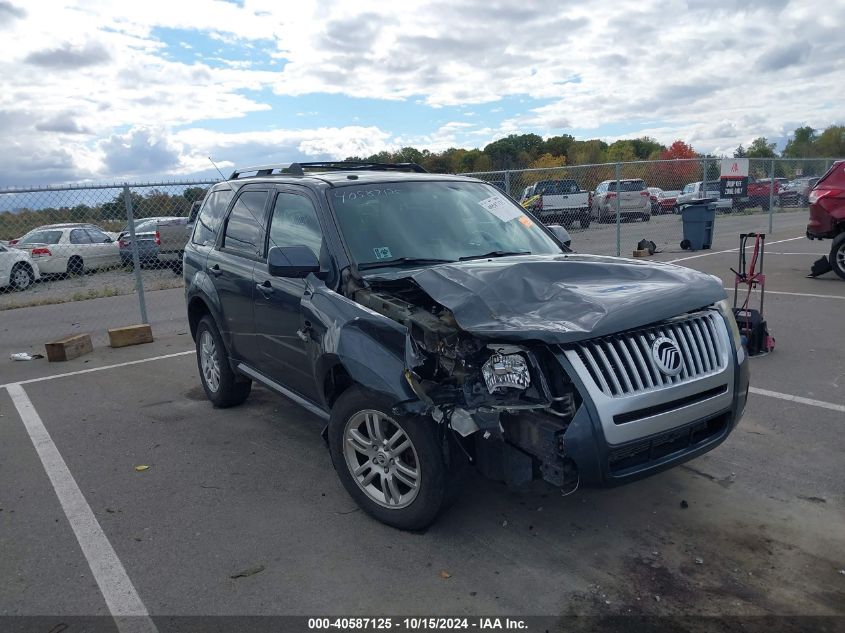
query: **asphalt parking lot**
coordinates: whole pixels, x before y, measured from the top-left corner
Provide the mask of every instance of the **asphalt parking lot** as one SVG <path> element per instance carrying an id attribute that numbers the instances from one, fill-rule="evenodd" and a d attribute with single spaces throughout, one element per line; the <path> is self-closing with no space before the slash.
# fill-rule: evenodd
<path id="1" fill-rule="evenodd" d="M 519 494 L 472 474 L 457 504 L 425 533 L 405 533 L 380 525 L 358 510 L 337 479 L 320 436 L 321 422 L 297 406 L 257 386 L 244 407 L 214 410 L 202 393 L 189 337 L 175 315 L 154 344 L 117 350 L 100 347 L 91 355 L 58 365 L 0 362 L 0 454 L 0 606 L 6 615 L 276 615 L 685 615 L 845 615 L 845 488 L 842 471 L 845 442 L 845 340 L 842 336 L 845 284 L 831 275 L 815 280 L 804 279 L 810 263 L 829 247 L 829 242 L 808 242 L 798 229 L 787 224 L 768 239 L 766 313 L 778 347 L 773 354 L 752 360 L 752 391 L 743 421 L 723 446 L 683 466 L 619 489 L 578 491 L 568 497 L 541 485 Z M 729 288 L 736 259 L 736 232 L 718 234 L 711 251 L 689 253 L 667 246 L 655 259 L 675 262 L 721 276 Z"/>

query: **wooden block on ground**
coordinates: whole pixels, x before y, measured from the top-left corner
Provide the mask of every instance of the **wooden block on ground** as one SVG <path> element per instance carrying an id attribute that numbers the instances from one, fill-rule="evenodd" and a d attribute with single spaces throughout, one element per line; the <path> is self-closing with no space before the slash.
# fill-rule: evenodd
<path id="1" fill-rule="evenodd" d="M 110 346 L 114 348 L 153 342 L 153 337 L 150 325 L 145 324 L 109 329 L 108 331 Z"/>
<path id="2" fill-rule="evenodd" d="M 650 254 L 648 250 L 634 250 L 633 253 L 633 257 L 637 258 L 650 256 Z"/>
<path id="3" fill-rule="evenodd" d="M 49 362 L 58 362 L 70 360 L 93 351 L 93 345 L 89 334 L 79 334 L 64 338 L 58 341 L 50 342 L 45 344 L 46 354 Z"/>

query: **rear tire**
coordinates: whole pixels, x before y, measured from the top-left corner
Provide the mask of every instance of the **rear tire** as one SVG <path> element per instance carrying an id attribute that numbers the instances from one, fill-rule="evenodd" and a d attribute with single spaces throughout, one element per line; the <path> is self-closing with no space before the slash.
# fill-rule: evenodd
<path id="1" fill-rule="evenodd" d="M 580 226 L 584 229 L 588 229 L 591 223 L 591 219 L 590 215 L 583 215 L 579 221 Z"/>
<path id="2" fill-rule="evenodd" d="M 251 392 L 252 381 L 234 373 L 230 366 L 228 352 L 212 316 L 206 315 L 199 322 L 196 332 L 196 349 L 197 361 L 202 385 L 208 398 L 216 408 L 226 408 L 236 406 L 244 402 Z"/>
<path id="3" fill-rule="evenodd" d="M 833 270 L 841 279 L 845 280 L 845 231 L 834 238 L 829 257 L 829 262 Z"/>
<path id="4" fill-rule="evenodd" d="M 651 218 L 651 216 L 650 214 L 646 214 L 642 216 L 641 217 L 643 222 L 649 222 Z"/>
<path id="5" fill-rule="evenodd" d="M 78 256 L 73 256 L 69 258 L 67 266 L 67 272 L 68 276 L 81 275 L 84 273 L 84 263 L 82 258 Z"/>
<path id="6" fill-rule="evenodd" d="M 382 397 L 355 386 L 344 392 L 333 405 L 328 430 L 328 439 L 333 465 L 345 489 L 363 510 L 379 521 L 403 530 L 419 530 L 428 527 L 455 496 L 458 483 L 458 464 L 450 465 L 452 458 L 461 459 L 441 434 L 439 424 L 427 416 L 402 416 L 391 413 L 392 405 Z M 392 445 L 395 449 L 408 442 L 408 447 L 398 453 L 391 450 L 391 443 L 385 441 L 392 437 L 399 437 Z"/>
<path id="7" fill-rule="evenodd" d="M 30 265 L 24 262 L 19 262 L 14 265 L 10 274 L 10 282 L 14 289 L 18 291 L 23 291 L 30 287 L 35 281 L 34 273 Z"/>

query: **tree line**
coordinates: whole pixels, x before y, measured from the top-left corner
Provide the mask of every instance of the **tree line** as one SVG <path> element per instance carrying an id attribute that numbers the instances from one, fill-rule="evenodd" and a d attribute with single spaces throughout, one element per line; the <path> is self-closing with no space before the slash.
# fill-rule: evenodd
<path id="1" fill-rule="evenodd" d="M 698 152 L 689 144 L 679 139 L 667 146 L 648 136 L 632 139 L 621 139 L 609 144 L 599 139 L 579 140 L 568 134 L 544 138 L 536 134 L 512 134 L 492 142 L 481 149 L 450 148 L 440 152 L 404 147 L 395 151 L 384 151 L 367 156 L 350 156 L 346 160 L 381 162 L 411 162 L 419 164 L 430 172 L 441 173 L 460 173 L 493 171 L 528 168 L 543 168 L 644 160 L 694 159 L 710 156 Z M 821 132 L 808 126 L 796 128 L 780 155 L 776 150 L 776 144 L 763 137 L 755 138 L 747 148 L 740 144 L 733 153 L 733 157 L 764 158 L 782 157 L 786 158 L 845 157 L 845 125 L 832 125 Z"/>
<path id="2" fill-rule="evenodd" d="M 56 206 L 32 204 L 9 211 L 0 212 L 0 240 L 17 239 L 32 229 L 46 224 L 67 223 L 91 223 L 111 231 L 121 231 L 127 224 L 127 213 L 123 193 L 121 192 L 107 202 L 90 204 L 82 203 L 71 206 Z M 199 186 L 185 188 L 181 193 L 172 194 L 155 188 L 145 195 L 135 191 L 130 192 L 133 210 L 133 216 L 137 219 L 160 216 L 184 217 L 188 215 L 192 202 L 203 199 L 207 189 Z"/>

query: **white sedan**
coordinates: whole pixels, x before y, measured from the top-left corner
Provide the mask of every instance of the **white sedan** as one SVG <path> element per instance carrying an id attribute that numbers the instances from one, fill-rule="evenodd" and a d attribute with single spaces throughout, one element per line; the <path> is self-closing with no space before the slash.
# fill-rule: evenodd
<path id="1" fill-rule="evenodd" d="M 11 287 L 20 291 L 25 290 L 41 277 L 39 268 L 26 251 L 20 250 L 0 244 L 0 288 Z"/>
<path id="2" fill-rule="evenodd" d="M 15 248 L 27 250 L 43 274 L 81 274 L 88 270 L 120 265 L 119 247 L 114 238 L 99 228 L 92 225 L 69 224 L 43 226 L 29 232 L 14 243 Z"/>

